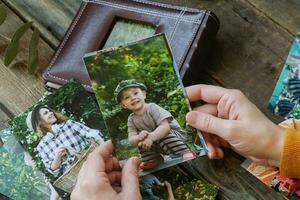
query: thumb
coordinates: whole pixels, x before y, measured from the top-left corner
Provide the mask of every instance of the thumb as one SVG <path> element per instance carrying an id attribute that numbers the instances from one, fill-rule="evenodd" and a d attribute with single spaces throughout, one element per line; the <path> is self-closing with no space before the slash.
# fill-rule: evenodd
<path id="1" fill-rule="evenodd" d="M 136 157 L 132 157 L 127 161 L 122 170 L 122 176 L 121 180 L 122 190 L 122 195 L 121 199 L 126 199 L 124 200 L 133 199 L 139 200 L 143 198 L 141 198 L 139 183 L 139 170 L 140 162 L 138 158 Z"/>
<path id="2" fill-rule="evenodd" d="M 232 122 L 229 120 L 222 119 L 206 113 L 204 113 L 197 111 L 191 111 L 186 115 L 186 119 L 187 123 L 198 130 L 214 134 L 219 136 L 226 140 L 230 139 L 229 138 L 232 125 Z"/>

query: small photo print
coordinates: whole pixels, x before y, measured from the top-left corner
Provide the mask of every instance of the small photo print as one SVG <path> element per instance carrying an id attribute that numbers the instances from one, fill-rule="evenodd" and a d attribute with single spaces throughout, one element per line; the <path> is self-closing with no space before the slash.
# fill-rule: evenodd
<path id="1" fill-rule="evenodd" d="M 89 73 L 94 91 L 108 129 L 116 149 L 116 155 L 121 160 L 125 160 L 132 156 L 139 156 L 142 162 L 141 167 L 141 175 L 165 168 L 194 158 L 198 155 L 203 155 L 204 151 L 200 144 L 198 135 L 196 130 L 188 127 L 185 120 L 185 116 L 189 109 L 188 101 L 185 97 L 185 92 L 175 69 L 167 40 L 164 34 L 160 34 L 138 42 L 129 44 L 125 46 L 103 50 L 91 53 L 84 56 L 84 61 Z"/>
<path id="2" fill-rule="evenodd" d="M 275 113 L 286 118 L 292 118 L 290 117 L 299 118 L 300 116 L 299 104 L 300 96 L 300 34 L 298 34 L 292 45 L 286 61 L 284 65 L 279 78 L 277 82 L 269 103 L 269 109 Z"/>
<path id="3" fill-rule="evenodd" d="M 87 94 L 82 86 L 76 80 L 72 80 L 52 93 L 46 93 L 40 101 L 26 111 L 22 113 L 10 122 L 11 129 L 13 133 L 34 161 L 36 165 L 45 175 L 50 182 L 56 187 L 58 192 L 64 197 L 71 192 L 76 182 L 77 175 L 82 165 L 88 154 L 93 148 L 109 138 L 103 118 L 97 105 L 92 97 Z"/>
<path id="4" fill-rule="evenodd" d="M 57 194 L 49 182 L 45 180 L 44 174 L 36 168 L 34 163 L 31 157 L 23 148 L 18 141 L 9 128 L 5 128 L 7 129 L 0 130 L 0 193 L 11 199 L 50 199 L 50 196 Z"/>
<path id="5" fill-rule="evenodd" d="M 253 175 L 256 177 L 266 185 L 271 186 L 272 181 L 275 177 L 279 175 L 279 170 L 277 167 L 269 166 L 264 165 L 255 163 L 250 160 L 246 159 L 242 164 L 241 166 L 251 173 Z"/>
<path id="6" fill-rule="evenodd" d="M 218 187 L 214 185 L 205 183 L 198 179 L 194 179 L 190 178 L 187 174 L 182 173 L 182 170 L 172 167 L 170 168 L 159 171 L 159 173 L 149 174 L 145 175 L 140 178 L 140 189 L 143 200 L 158 200 L 163 199 L 174 200 L 178 199 L 183 200 L 195 199 L 200 200 L 215 200 L 218 193 Z"/>
<path id="7" fill-rule="evenodd" d="M 248 171 L 265 184 L 269 186 L 274 189 L 274 190 L 283 194 L 286 198 L 287 199 L 291 199 L 295 200 L 300 198 L 300 188 L 299 190 L 300 180 L 298 179 L 294 179 L 286 177 L 281 176 L 279 172 L 279 168 L 271 166 L 265 166 L 261 164 L 255 163 L 248 159 L 247 159 L 240 165 Z M 278 125 L 283 128 L 292 128 L 298 130 L 300 130 L 300 120 L 298 119 L 290 118 L 278 124 Z"/>

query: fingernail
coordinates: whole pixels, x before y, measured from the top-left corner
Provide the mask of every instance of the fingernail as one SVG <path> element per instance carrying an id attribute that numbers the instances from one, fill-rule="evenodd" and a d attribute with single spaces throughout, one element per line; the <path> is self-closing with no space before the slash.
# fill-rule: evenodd
<path id="1" fill-rule="evenodd" d="M 194 111 L 189 112 L 186 116 L 186 121 L 190 124 L 195 124 L 196 122 L 197 116 L 198 116 L 196 112 Z"/>

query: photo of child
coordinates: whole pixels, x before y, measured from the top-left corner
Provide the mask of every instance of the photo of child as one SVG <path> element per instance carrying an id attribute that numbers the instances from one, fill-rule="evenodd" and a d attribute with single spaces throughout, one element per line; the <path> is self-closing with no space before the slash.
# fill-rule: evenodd
<path id="1" fill-rule="evenodd" d="M 91 151 L 91 146 L 100 145 L 109 138 L 102 115 L 97 105 L 94 101 L 91 95 L 86 92 L 79 82 L 75 80 L 71 80 L 62 87 L 52 93 L 47 92 L 37 103 L 21 114 L 13 119 L 9 122 L 12 132 L 24 148 L 28 153 L 28 157 L 32 159 L 38 169 L 46 176 L 48 181 L 58 190 L 60 197 L 66 197 L 72 190 L 76 182 L 76 178 L 81 166 L 87 155 Z"/>
<path id="2" fill-rule="evenodd" d="M 171 52 L 165 34 L 160 34 L 155 36 L 133 43 L 119 47 L 110 48 L 86 54 L 83 59 L 89 73 L 93 89 L 108 130 L 114 144 L 118 159 L 124 161 L 133 156 L 137 156 L 142 159 L 140 175 L 144 175 L 196 158 L 197 155 L 204 155 L 204 150 L 202 147 L 196 130 L 191 128 L 186 124 L 185 117 L 190 108 L 188 101 L 176 68 L 174 64 Z"/>
<path id="3" fill-rule="evenodd" d="M 128 140 L 131 145 L 138 148 L 140 152 L 142 161 L 141 168 L 146 170 L 151 169 L 159 165 L 163 160 L 161 153 L 169 155 L 173 154 L 174 156 L 179 155 L 179 156 L 183 155 L 187 159 L 192 159 L 196 156 L 190 150 L 188 145 L 184 141 L 183 131 L 178 123 L 168 111 L 154 103 L 145 103 L 147 87 L 142 83 L 140 83 L 133 79 L 129 80 L 124 80 L 119 83 L 115 90 L 115 97 L 122 108 L 130 110 L 132 113 L 129 115 L 127 124 L 128 130 Z"/>

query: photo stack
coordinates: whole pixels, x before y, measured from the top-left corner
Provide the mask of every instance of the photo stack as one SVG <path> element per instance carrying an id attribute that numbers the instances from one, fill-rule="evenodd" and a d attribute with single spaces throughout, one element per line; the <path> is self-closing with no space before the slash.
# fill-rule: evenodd
<path id="1" fill-rule="evenodd" d="M 77 80 L 71 80 L 66 84 L 53 92 L 48 92 L 34 105 L 10 121 L 10 128 L 1 132 L 1 154 L 16 160 L 24 166 L 24 176 L 29 176 L 35 185 L 27 189 L 40 196 L 36 199 L 46 199 L 57 193 L 62 199 L 68 199 L 76 183 L 77 177 L 81 167 L 90 152 L 96 147 L 111 139 L 114 145 L 116 157 L 120 160 L 121 166 L 132 156 L 138 156 L 141 161 L 140 171 L 141 189 L 144 199 L 189 199 L 193 198 L 206 199 L 214 199 L 218 190 L 216 186 L 205 184 L 199 180 L 190 180 L 178 164 L 194 159 L 199 156 L 205 155 L 205 150 L 201 133 L 188 125 L 185 120 L 185 115 L 191 108 L 174 62 L 168 40 L 164 34 L 159 34 L 139 41 L 86 54 L 83 59 L 91 80 L 94 94 L 87 93 Z M 1 186 L 1 192 L 10 196 L 14 193 Z M 1 158 L 1 164 L 8 161 Z M 11 157 L 17 152 L 18 158 Z"/>

